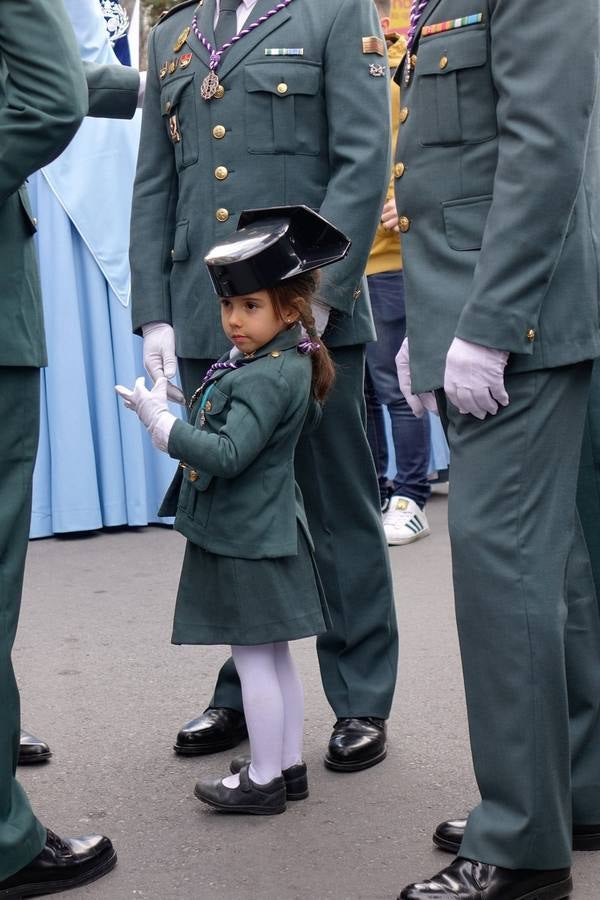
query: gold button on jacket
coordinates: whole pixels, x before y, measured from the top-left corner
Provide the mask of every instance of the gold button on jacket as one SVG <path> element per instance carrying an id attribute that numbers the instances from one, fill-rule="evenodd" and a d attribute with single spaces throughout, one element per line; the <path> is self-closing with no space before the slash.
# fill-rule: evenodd
<path id="1" fill-rule="evenodd" d="M 216 217 L 219 222 L 226 222 L 229 218 L 230 215 L 228 210 L 224 208 L 219 208 L 216 212 Z"/>
<path id="2" fill-rule="evenodd" d="M 527 340 L 531 343 L 535 340 L 536 334 L 535 330 L 533 329 L 529 329 L 527 333 Z"/>
<path id="3" fill-rule="evenodd" d="M 228 176 L 229 173 L 227 168 L 224 166 L 219 166 L 214 170 L 215 177 L 219 180 L 225 180 Z"/>
<path id="4" fill-rule="evenodd" d="M 399 118 L 401 123 L 405 123 L 407 119 L 409 114 L 409 110 L 408 107 L 402 107 L 400 110 Z"/>
<path id="5" fill-rule="evenodd" d="M 405 166 L 403 162 L 397 162 L 394 167 L 394 174 L 396 178 L 401 178 L 405 171 Z"/>
<path id="6" fill-rule="evenodd" d="M 439 65 L 440 69 L 444 69 L 447 67 L 448 63 L 448 59 L 446 56 L 442 56 L 440 60 Z"/>
<path id="7" fill-rule="evenodd" d="M 212 134 L 215 139 L 222 139 L 226 133 L 226 128 L 222 125 L 215 125 L 212 130 Z"/>
<path id="8" fill-rule="evenodd" d="M 217 88 L 214 95 L 214 98 L 219 99 L 223 97 L 225 93 L 225 89 L 221 83 Z"/>
<path id="9" fill-rule="evenodd" d="M 287 93 L 288 89 L 288 85 L 286 83 L 282 82 L 277 85 L 277 92 L 282 95 Z"/>
<path id="10" fill-rule="evenodd" d="M 409 231 L 410 225 L 410 220 L 407 216 L 403 216 L 399 218 L 399 226 L 400 232 L 405 233 Z"/>

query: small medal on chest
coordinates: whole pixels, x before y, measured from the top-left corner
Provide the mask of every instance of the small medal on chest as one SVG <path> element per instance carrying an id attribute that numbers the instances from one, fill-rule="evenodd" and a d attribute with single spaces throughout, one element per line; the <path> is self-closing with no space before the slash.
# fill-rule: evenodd
<path id="1" fill-rule="evenodd" d="M 202 82 L 201 87 L 201 97 L 207 101 L 214 97 L 219 87 L 220 83 L 218 76 L 212 69 Z"/>

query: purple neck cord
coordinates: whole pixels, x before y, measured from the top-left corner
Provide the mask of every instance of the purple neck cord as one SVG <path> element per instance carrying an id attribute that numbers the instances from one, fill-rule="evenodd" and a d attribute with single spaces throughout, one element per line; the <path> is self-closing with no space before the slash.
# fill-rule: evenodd
<path id="1" fill-rule="evenodd" d="M 420 19 L 425 8 L 431 0 L 412 0 L 410 15 L 410 26 L 407 37 L 407 53 L 410 53 L 415 41 L 417 31 Z"/>
<path id="2" fill-rule="evenodd" d="M 293 0 L 281 0 L 277 5 L 255 21 L 245 27 L 229 41 L 224 44 L 221 48 L 215 49 L 200 30 L 197 23 L 197 16 L 195 13 L 192 23 L 192 28 L 193 32 L 210 54 L 210 69 L 215 71 L 218 67 L 223 53 L 232 46 L 280 11 L 286 8 Z"/>

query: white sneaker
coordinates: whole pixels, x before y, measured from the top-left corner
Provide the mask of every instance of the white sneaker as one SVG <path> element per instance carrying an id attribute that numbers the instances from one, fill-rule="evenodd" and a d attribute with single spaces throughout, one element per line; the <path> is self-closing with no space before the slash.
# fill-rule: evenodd
<path id="1" fill-rule="evenodd" d="M 430 529 L 426 515 L 413 500 L 402 496 L 394 495 L 391 499 L 389 508 L 383 517 L 383 525 L 388 545 L 393 546 L 407 544 L 430 534 Z"/>

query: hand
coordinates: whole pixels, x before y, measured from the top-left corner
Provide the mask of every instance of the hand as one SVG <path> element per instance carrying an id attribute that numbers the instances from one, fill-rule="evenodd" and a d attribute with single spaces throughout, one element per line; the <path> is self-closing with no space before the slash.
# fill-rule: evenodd
<path id="1" fill-rule="evenodd" d="M 114 386 L 117 394 L 122 397 L 127 408 L 133 410 L 152 436 L 152 442 L 157 449 L 167 452 L 169 435 L 176 418 L 169 411 L 167 405 L 167 380 L 163 377 L 158 379 L 151 391 L 146 388 L 144 378 L 140 377 L 136 381 L 133 391 L 119 385 Z"/>
<path id="2" fill-rule="evenodd" d="M 381 225 L 385 230 L 399 232 L 398 217 L 395 199 L 392 197 L 385 202 L 382 212 L 380 222 Z"/>
<path id="3" fill-rule="evenodd" d="M 395 358 L 399 385 L 400 389 L 404 396 L 414 415 L 421 418 L 426 410 L 427 410 L 439 415 L 434 392 L 428 392 L 420 394 L 413 394 L 411 381 L 408 338 L 405 338 L 398 353 Z"/>
<path id="4" fill-rule="evenodd" d="M 315 324 L 315 329 L 319 337 L 321 337 L 327 327 L 331 311 L 331 307 L 326 304 L 322 301 L 314 298 L 311 303 L 312 311 Z"/>
<path id="5" fill-rule="evenodd" d="M 494 415 L 498 410 L 498 405 L 507 406 L 510 400 L 504 385 L 504 370 L 509 356 L 508 352 L 475 344 L 455 337 L 447 354 L 444 382 L 444 389 L 448 399 L 462 414 L 470 414 L 483 421 L 488 413 Z"/>
<path id="6" fill-rule="evenodd" d="M 154 384 L 160 376 L 168 379 L 167 395 L 169 400 L 176 403 L 185 404 L 185 398 L 180 388 L 169 382 L 175 376 L 177 369 L 177 362 L 175 348 L 175 337 L 173 327 L 165 322 L 153 322 L 142 326 L 143 342 L 143 364 Z"/>

